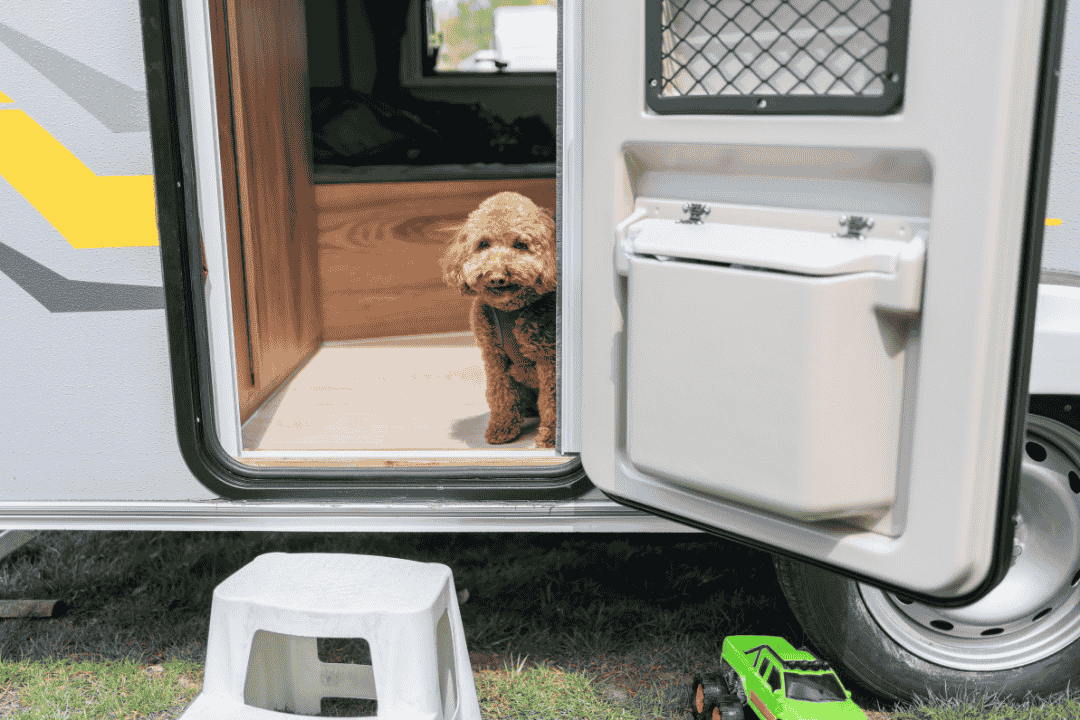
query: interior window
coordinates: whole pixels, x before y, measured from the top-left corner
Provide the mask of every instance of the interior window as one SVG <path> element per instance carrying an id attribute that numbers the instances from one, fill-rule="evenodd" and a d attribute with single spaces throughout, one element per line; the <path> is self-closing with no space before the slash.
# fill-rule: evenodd
<path id="1" fill-rule="evenodd" d="M 310 105 L 315 183 L 434 181 L 473 179 L 555 178 L 556 90 L 554 83 L 539 83 L 538 74 L 554 80 L 557 18 L 555 4 L 523 5 L 524 0 L 415 0 L 423 5 L 404 3 L 382 3 L 375 0 L 338 0 L 336 8 L 326 3 L 306 2 L 311 89 Z M 482 84 L 496 72 L 519 75 L 500 84 Z M 435 84 L 410 84 L 420 68 Z M 442 74 L 446 83 L 433 78 Z"/>
<path id="2" fill-rule="evenodd" d="M 427 48 L 429 60 L 433 58 L 435 74 L 462 72 L 555 72 L 557 51 L 557 17 L 555 0 L 426 0 Z"/>

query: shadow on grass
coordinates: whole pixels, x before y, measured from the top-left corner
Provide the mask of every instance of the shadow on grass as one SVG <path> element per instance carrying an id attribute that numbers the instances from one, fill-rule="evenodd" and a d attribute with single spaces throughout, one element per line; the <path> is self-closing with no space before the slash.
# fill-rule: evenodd
<path id="1" fill-rule="evenodd" d="M 783 599 L 768 554 L 704 535 L 373 534 L 128 532 L 46 532 L 0 563 L 0 598 L 63 599 L 70 609 L 64 618 L 0 620 L 0 658 L 5 660 L 73 658 L 157 663 L 174 658 L 203 662 L 214 586 L 263 552 L 337 552 L 382 555 L 446 564 L 453 570 L 457 587 L 471 593 L 461 612 L 473 660 L 489 658 L 495 666 L 510 655 L 586 673 L 600 686 L 633 698 L 652 687 L 661 705 L 682 703 L 683 684 L 695 670 L 716 669 L 724 636 L 743 633 L 783 635 L 798 645 L 806 641 Z"/>
<path id="2" fill-rule="evenodd" d="M 60 599 L 71 607 L 62 619 L 0 619 L 0 657 L 3 661 L 130 660 L 148 665 L 175 659 L 204 662 L 213 587 L 261 553 L 278 551 L 363 553 L 445 563 L 452 568 L 458 589 L 469 589 L 469 600 L 460 608 L 474 667 L 478 672 L 505 671 L 490 683 L 536 668 L 555 668 L 584 674 L 599 697 L 638 718 L 685 718 L 687 682 L 694 672 L 718 669 L 722 639 L 729 634 L 776 634 L 800 645 L 807 641 L 785 603 L 768 554 L 703 535 L 378 534 L 198 533 L 178 532 L 45 532 L 0 563 L 0 599 Z M 928 701 L 894 706 L 849 686 L 857 703 L 867 710 L 888 709 L 899 717 L 940 720 L 977 717 L 1042 720 L 1080 717 L 1077 701 L 1069 696 L 1007 704 L 993 697 L 932 698 Z M 357 643 L 319 640 L 319 652 L 328 661 L 363 662 L 367 651 Z M 0 663 L 0 685 L 19 678 L 2 676 L 15 666 Z"/>

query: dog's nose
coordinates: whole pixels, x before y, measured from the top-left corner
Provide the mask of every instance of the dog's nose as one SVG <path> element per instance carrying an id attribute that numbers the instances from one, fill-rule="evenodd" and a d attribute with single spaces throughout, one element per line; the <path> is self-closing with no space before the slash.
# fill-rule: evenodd
<path id="1" fill-rule="evenodd" d="M 511 273 L 509 269 L 504 267 L 493 267 L 484 272 L 482 276 L 483 281 L 488 287 L 495 288 L 500 288 L 511 283 Z"/>

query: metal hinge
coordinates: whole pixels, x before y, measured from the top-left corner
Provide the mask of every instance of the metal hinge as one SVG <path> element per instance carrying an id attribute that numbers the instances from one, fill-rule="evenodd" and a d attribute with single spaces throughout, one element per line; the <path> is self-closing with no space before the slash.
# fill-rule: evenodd
<path id="1" fill-rule="evenodd" d="M 849 216 L 845 215 L 840 218 L 839 222 L 840 226 L 846 228 L 846 233 L 842 234 L 838 233 L 835 236 L 856 239 L 865 239 L 864 231 L 868 231 L 874 227 L 874 222 L 873 218 L 858 216 Z"/>
<path id="2" fill-rule="evenodd" d="M 702 217 L 710 213 L 710 209 L 707 205 L 696 203 L 686 203 L 682 208 L 684 213 L 689 213 L 690 218 L 677 221 L 682 224 L 702 224 Z"/>

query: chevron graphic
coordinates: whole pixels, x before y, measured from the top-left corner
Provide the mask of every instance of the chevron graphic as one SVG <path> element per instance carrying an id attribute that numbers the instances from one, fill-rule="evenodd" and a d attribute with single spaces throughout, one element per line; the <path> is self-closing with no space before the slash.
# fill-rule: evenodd
<path id="1" fill-rule="evenodd" d="M 0 155 L 0 174 L 76 249 L 114 247 L 151 246 L 159 244 L 156 220 L 156 208 L 152 175 L 130 176 L 97 176 L 71 152 L 23 111 L 16 109 L 0 109 L 0 136 L 3 140 Z"/>

